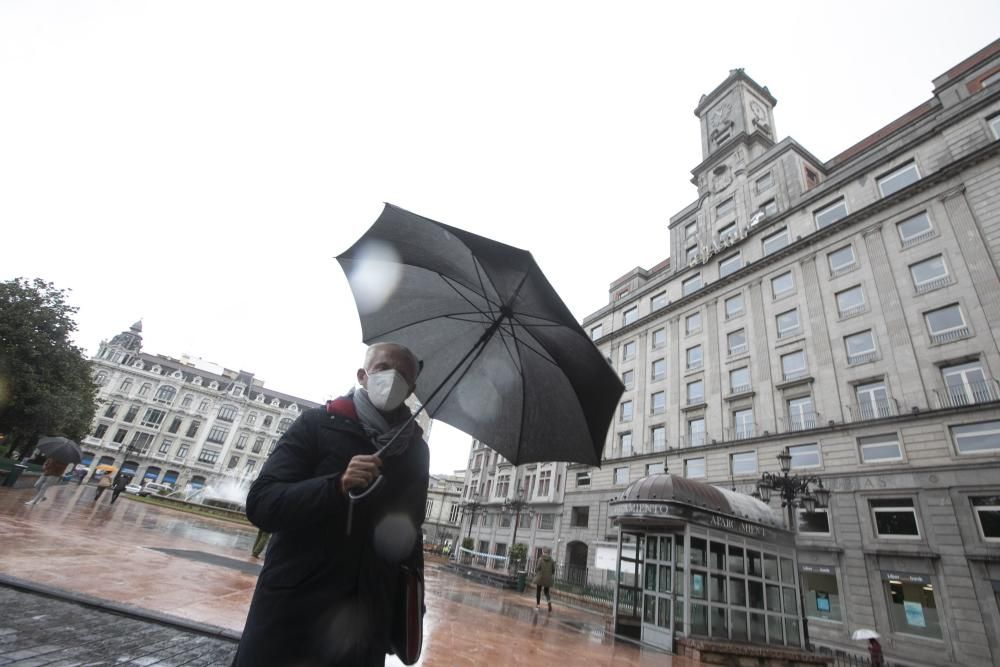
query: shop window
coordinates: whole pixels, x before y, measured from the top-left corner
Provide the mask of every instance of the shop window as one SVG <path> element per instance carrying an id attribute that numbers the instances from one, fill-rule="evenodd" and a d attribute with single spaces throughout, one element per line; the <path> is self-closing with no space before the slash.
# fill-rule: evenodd
<path id="1" fill-rule="evenodd" d="M 838 622 L 842 621 L 842 612 L 838 585 L 836 575 L 832 568 L 819 566 L 803 566 L 800 576 L 805 613 L 806 617 Z"/>
<path id="2" fill-rule="evenodd" d="M 893 573 L 883 573 L 883 582 L 888 604 L 891 627 L 896 632 L 939 639 L 942 635 L 933 586 L 928 577 L 920 575 L 908 575 Z"/>

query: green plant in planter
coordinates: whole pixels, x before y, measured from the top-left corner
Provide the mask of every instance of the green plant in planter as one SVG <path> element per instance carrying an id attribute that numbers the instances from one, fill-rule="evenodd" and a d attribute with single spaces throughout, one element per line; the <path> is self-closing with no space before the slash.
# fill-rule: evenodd
<path id="1" fill-rule="evenodd" d="M 511 548 L 509 556 L 510 561 L 513 565 L 518 567 L 525 562 L 527 556 L 528 548 L 526 544 L 522 543 L 517 543 Z"/>
<path id="2" fill-rule="evenodd" d="M 472 550 L 474 547 L 474 539 L 470 537 L 467 537 L 462 539 L 462 546 L 463 548 Z"/>

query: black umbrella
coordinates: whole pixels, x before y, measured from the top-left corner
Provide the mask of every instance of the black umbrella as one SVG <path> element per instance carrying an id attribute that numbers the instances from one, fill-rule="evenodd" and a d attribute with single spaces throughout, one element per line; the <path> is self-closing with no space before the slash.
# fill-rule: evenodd
<path id="1" fill-rule="evenodd" d="M 621 381 L 545 278 L 530 253 L 417 215 L 387 204 L 377 222 L 348 250 L 337 258 L 348 277 L 360 314 L 364 342 L 395 342 L 410 348 L 424 363 L 415 392 L 429 414 L 481 440 L 515 465 L 531 462 L 566 461 L 598 465 L 608 428 L 624 388 Z"/>
<path id="2" fill-rule="evenodd" d="M 81 461 L 82 453 L 78 444 L 70 439 L 59 436 L 54 437 L 43 437 L 39 439 L 36 447 L 40 452 L 46 456 L 62 463 L 78 463 Z"/>

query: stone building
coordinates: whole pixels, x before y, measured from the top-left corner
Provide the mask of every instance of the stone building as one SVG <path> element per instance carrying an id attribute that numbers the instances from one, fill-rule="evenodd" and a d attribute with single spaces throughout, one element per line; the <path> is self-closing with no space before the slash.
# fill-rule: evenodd
<path id="1" fill-rule="evenodd" d="M 441 546 L 447 544 L 454 545 L 460 531 L 460 503 L 464 474 L 450 475 L 430 474 L 428 493 L 423 529 L 425 544 Z"/>
<path id="2" fill-rule="evenodd" d="M 110 465 L 135 475 L 135 481 L 170 483 L 177 490 L 210 487 L 213 493 L 243 496 L 248 483 L 257 477 L 264 460 L 273 451 L 280 438 L 302 412 L 321 404 L 266 388 L 263 381 L 247 371 L 233 371 L 203 360 L 187 358 L 177 359 L 142 351 L 141 323 L 137 322 L 128 330 L 101 344 L 97 355 L 91 360 L 101 402 L 91 435 L 83 439 L 84 465 Z M 428 438 L 431 422 L 422 412 L 418 420 Z"/>
<path id="3" fill-rule="evenodd" d="M 792 474 L 820 477 L 832 492 L 828 510 L 791 512 L 808 640 L 821 651 L 864 651 L 850 636 L 859 627 L 878 630 L 888 657 L 916 665 L 989 665 L 1000 661 L 1000 219 L 1000 39 L 934 79 L 932 98 L 828 161 L 819 160 L 792 138 L 777 139 L 772 92 L 738 69 L 697 103 L 704 159 L 692 171 L 697 198 L 669 219 L 669 259 L 650 269 L 637 268 L 611 283 L 608 305 L 584 318 L 584 327 L 627 385 L 606 443 L 602 467 L 566 466 L 555 537 L 559 562 L 585 568 L 590 581 L 606 580 L 615 530 L 608 516 L 608 504 L 636 480 L 667 468 L 669 472 L 750 494 L 764 471 L 778 473 L 777 454 L 790 453 Z"/>

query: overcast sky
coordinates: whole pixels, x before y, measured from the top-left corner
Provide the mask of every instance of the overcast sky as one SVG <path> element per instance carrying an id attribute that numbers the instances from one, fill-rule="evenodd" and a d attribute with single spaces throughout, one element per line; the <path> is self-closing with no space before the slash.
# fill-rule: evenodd
<path id="1" fill-rule="evenodd" d="M 667 219 L 696 197 L 689 171 L 701 160 L 698 122 L 692 112 L 699 100 L 738 66 L 774 94 L 777 137 L 791 136 L 824 161 L 930 97 L 933 78 L 998 37 L 1000 2 L 913 2 L 766 3 L 574 2 L 192 2 L 0 0 L 0 278 L 40 277 L 72 290 L 71 302 L 79 307 L 77 343 L 93 354 L 99 343 L 143 318 L 145 351 L 176 356 L 186 353 L 257 374 L 272 389 L 318 401 L 348 390 L 363 354 L 358 319 L 346 280 L 334 259 L 373 223 L 386 202 L 529 250 L 579 319 L 606 304 L 608 283 L 635 266 L 649 267 L 667 258 Z M 464 468 L 470 439 L 438 424 L 431 439 L 433 472 Z"/>

